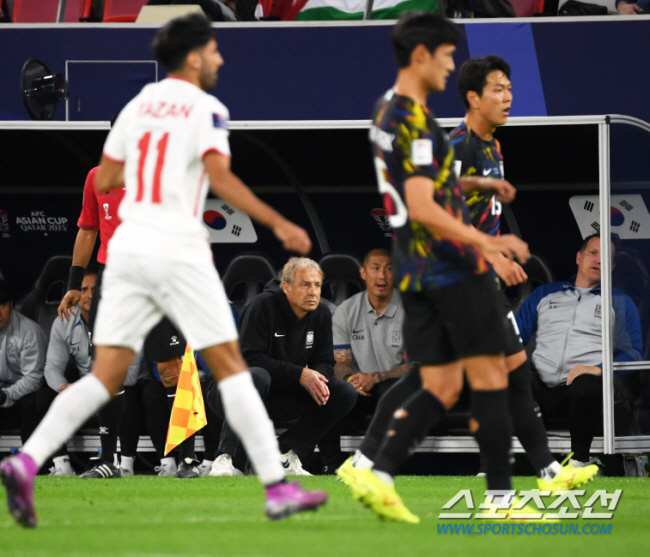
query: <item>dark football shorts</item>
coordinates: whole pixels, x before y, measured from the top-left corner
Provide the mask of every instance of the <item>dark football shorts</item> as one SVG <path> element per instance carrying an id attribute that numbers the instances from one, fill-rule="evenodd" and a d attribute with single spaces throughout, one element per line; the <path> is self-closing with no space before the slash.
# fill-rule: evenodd
<path id="1" fill-rule="evenodd" d="M 507 298 L 502 290 L 498 290 L 498 295 L 501 300 L 502 309 L 502 313 L 507 334 L 507 343 L 505 351 L 505 356 L 507 357 L 518 353 L 525 350 L 515 318 L 514 313 Z"/>
<path id="2" fill-rule="evenodd" d="M 443 365 L 474 356 L 504 353 L 509 345 L 508 338 L 511 327 L 507 328 L 503 305 L 504 296 L 498 290 L 490 272 L 479 275 L 472 275 L 449 286 L 417 292 L 401 292 L 405 312 L 404 337 L 406 352 L 411 361 L 417 361 L 424 365 Z"/>

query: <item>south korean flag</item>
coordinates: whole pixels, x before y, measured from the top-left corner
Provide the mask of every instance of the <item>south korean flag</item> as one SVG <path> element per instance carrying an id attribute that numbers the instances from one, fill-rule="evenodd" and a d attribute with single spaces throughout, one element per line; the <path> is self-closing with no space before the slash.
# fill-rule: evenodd
<path id="1" fill-rule="evenodd" d="M 209 233 L 210 239 L 210 243 L 253 243 L 257 242 L 257 235 L 250 217 L 245 213 L 239 210 L 222 200 L 218 199 L 206 199 L 203 215 L 203 224 Z"/>
<path id="2" fill-rule="evenodd" d="M 613 194 L 611 198 L 610 218 L 611 232 L 619 235 L 621 239 L 650 239 L 650 215 L 641 194 Z M 570 198 L 569 204 L 577 223 L 583 238 L 600 231 L 599 206 L 599 195 L 579 195 Z"/>

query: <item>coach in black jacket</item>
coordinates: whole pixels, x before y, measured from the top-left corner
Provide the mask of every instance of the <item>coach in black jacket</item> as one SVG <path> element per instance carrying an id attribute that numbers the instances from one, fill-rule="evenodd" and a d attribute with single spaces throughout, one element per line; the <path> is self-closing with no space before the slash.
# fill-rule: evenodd
<path id="1" fill-rule="evenodd" d="M 278 439 L 284 466 L 288 474 L 306 475 L 299 459 L 309 453 L 337 420 L 349 412 L 355 405 L 357 394 L 352 384 L 335 379 L 333 375 L 334 364 L 331 311 L 319 303 L 323 274 L 318 264 L 307 258 L 291 258 L 284 267 L 281 281 L 269 281 L 262 293 L 252 299 L 242 312 L 239 322 L 241 352 L 248 364 L 256 386 L 276 426 L 291 425 Z M 238 444 L 235 435 L 226 427 L 222 432 L 219 450 L 223 454 L 234 456 Z M 208 402 L 218 415 L 223 415 L 217 389 L 213 387 L 208 394 Z M 213 472 L 218 468 L 216 459 Z"/>

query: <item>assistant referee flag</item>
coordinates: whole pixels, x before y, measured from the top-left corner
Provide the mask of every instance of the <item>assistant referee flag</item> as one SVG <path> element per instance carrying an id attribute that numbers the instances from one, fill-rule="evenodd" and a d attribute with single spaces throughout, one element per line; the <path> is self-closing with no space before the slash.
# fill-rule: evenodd
<path id="1" fill-rule="evenodd" d="M 207 424 L 206 412 L 196 363 L 194 354 L 189 345 L 187 344 L 171 413 L 165 448 L 165 456 L 176 447 Z"/>

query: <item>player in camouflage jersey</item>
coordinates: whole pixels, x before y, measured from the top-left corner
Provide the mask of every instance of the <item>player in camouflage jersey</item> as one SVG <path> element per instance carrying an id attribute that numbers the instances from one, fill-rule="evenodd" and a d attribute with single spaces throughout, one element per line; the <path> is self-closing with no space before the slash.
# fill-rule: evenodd
<path id="1" fill-rule="evenodd" d="M 456 401 L 462 387 L 464 369 L 472 387 L 472 428 L 486 463 L 488 489 L 509 490 L 511 486 L 509 465 L 510 423 L 507 411 L 507 373 L 504 357 L 506 333 L 503 321 L 492 317 L 500 313 L 497 292 L 484 254 L 499 251 L 511 258 L 515 255 L 524 260 L 528 257 L 527 245 L 514 236 L 489 236 L 471 226 L 463 194 L 453 169 L 453 148 L 425 103 L 430 92 L 445 90 L 447 77 L 454 70 L 453 53 L 460 33 L 454 23 L 436 14 L 417 12 L 404 15 L 393 30 L 392 41 L 399 68 L 396 85 L 378 101 L 370 133 L 379 186 L 394 231 L 393 258 L 396 282 L 402 295 L 405 311 L 404 340 L 408 357 L 420 363 L 421 387 L 395 412 L 372 468 L 364 468 L 352 484 L 354 494 L 382 518 L 410 522 L 420 522 L 403 504 L 394 489 L 392 478 L 408 455 L 413 443 L 419 441 Z M 348 466 L 344 465 L 338 472 L 342 478 Z M 508 201 L 508 190 L 503 190 L 503 200 Z"/>
<path id="2" fill-rule="evenodd" d="M 496 64 L 490 56 L 487 63 L 474 58 L 464 64 L 459 75 L 459 85 L 463 99 L 480 100 L 476 110 L 468 105 L 467 120 L 451 135 L 454 146 L 454 170 L 462 174 L 459 183 L 467 195 L 471 221 L 477 228 L 490 235 L 498 235 L 501 204 L 499 197 L 514 199 L 515 190 L 503 177 L 503 160 L 497 140 L 492 136 L 497 126 L 506 122 L 512 98 L 509 79 L 509 68 L 505 62 Z M 509 372 L 508 399 L 511 414 L 516 416 L 515 431 L 526 448 L 535 468 L 540 475 L 540 488 L 555 489 L 576 487 L 594 475 L 594 469 L 577 471 L 561 467 L 553 458 L 548 449 L 546 435 L 530 392 L 529 372 L 521 343 L 511 321 L 504 317 L 508 338 L 506 349 L 506 361 Z M 367 433 L 356 456 L 342 467 L 340 476 L 349 484 L 355 481 L 355 470 L 370 466 L 376 458 L 382 438 L 393 413 L 405 400 L 421 387 L 417 367 L 413 367 L 382 399 Z M 519 264 L 495 252 L 485 252 L 485 256 L 509 285 L 519 283 L 527 278 Z M 502 310 L 507 307 L 504 315 L 511 312 L 504 295 L 500 293 Z M 487 132 L 482 139 L 474 132 L 474 128 Z"/>
<path id="3" fill-rule="evenodd" d="M 449 135 L 454 149 L 455 167 L 466 195 L 472 225 L 487 234 L 499 235 L 501 205 L 494 192 L 511 185 L 504 181 L 504 164 L 499 142 L 494 136 L 497 127 L 507 122 L 513 97 L 510 79 L 510 66 L 498 56 L 486 56 L 468 59 L 460 68 L 458 80 L 459 92 L 467 110 L 464 122 Z M 581 485 L 595 476 L 599 469 L 594 465 L 578 469 L 569 464 L 563 469 L 551 453 L 539 408 L 532 395 L 530 368 L 513 313 L 501 288 L 499 294 L 508 336 L 508 344 L 505 352 L 508 371 L 508 400 L 515 433 L 525 450 L 538 476 L 540 489 L 568 489 Z M 527 277 L 521 266 L 497 253 L 486 253 L 486 257 L 507 285 L 514 285 L 525 281 Z"/>

